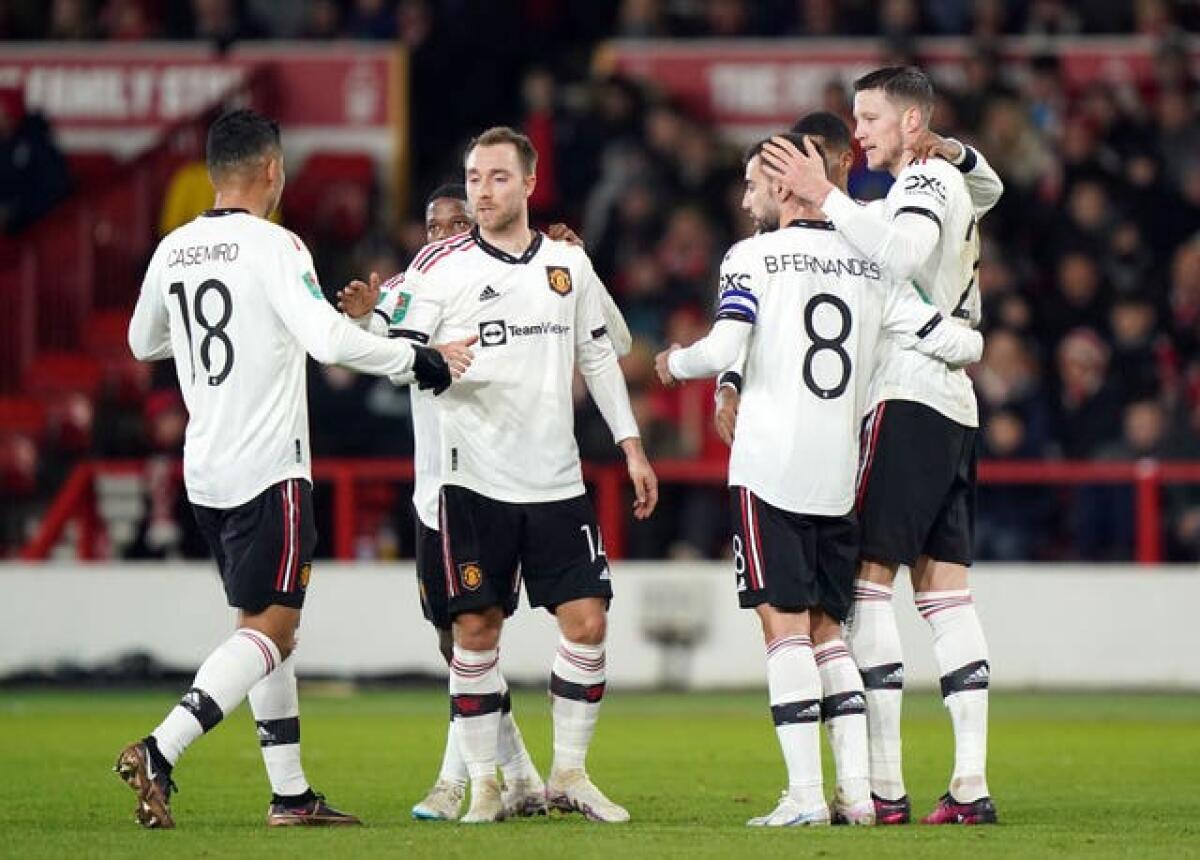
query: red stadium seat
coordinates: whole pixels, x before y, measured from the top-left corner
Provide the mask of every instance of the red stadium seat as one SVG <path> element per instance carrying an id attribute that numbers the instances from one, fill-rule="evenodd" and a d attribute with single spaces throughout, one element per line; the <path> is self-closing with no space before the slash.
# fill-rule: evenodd
<path id="1" fill-rule="evenodd" d="M 46 424 L 46 407 L 36 398 L 12 396 L 14 397 L 0 397 L 0 434 L 20 434 L 35 439 L 42 437 Z"/>
<path id="2" fill-rule="evenodd" d="M 88 188 L 101 183 L 112 177 L 119 166 L 119 161 L 109 152 L 75 152 L 67 156 L 70 174 L 79 188 Z"/>
<path id="3" fill-rule="evenodd" d="M 81 393 L 93 400 L 99 391 L 103 378 L 103 364 L 97 359 L 83 354 L 59 352 L 44 352 L 37 355 L 25 373 L 24 388 L 27 393 L 39 397 L 52 399 L 59 395 L 74 392 Z"/>

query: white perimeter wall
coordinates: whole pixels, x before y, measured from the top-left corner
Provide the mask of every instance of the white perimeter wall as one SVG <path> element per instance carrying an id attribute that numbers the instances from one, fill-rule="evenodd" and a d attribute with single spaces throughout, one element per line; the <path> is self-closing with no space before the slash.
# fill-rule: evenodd
<path id="1" fill-rule="evenodd" d="M 994 687 L 1095 688 L 1099 687 L 1200 689 L 1200 623 L 1200 571 L 1193 567 L 1155 568 L 1113 566 L 981 565 L 972 576 L 976 602 L 989 640 Z M 137 651 L 149 653 L 169 666 L 191 670 L 231 628 L 233 616 L 210 564 L 0 565 L 0 676 L 68 661 L 86 667 Z M 614 565 L 616 597 L 610 619 L 608 668 L 611 684 L 629 687 L 657 685 L 667 673 L 698 687 L 743 687 L 764 683 L 763 649 L 754 614 L 737 608 L 732 572 L 722 563 L 621 563 Z M 300 673 L 364 675 L 399 672 L 444 673 L 432 630 L 420 614 L 412 565 L 323 564 L 315 567 L 301 630 Z M 514 681 L 541 682 L 547 673 L 557 634 L 551 616 L 523 607 L 507 626 L 501 655 L 506 675 Z M 937 678 L 927 628 L 913 608 L 907 577 L 901 576 L 895 596 L 910 685 L 933 686 Z M 702 639 L 688 658 L 669 655 L 645 633 L 650 623 L 676 630 L 703 630 Z"/>

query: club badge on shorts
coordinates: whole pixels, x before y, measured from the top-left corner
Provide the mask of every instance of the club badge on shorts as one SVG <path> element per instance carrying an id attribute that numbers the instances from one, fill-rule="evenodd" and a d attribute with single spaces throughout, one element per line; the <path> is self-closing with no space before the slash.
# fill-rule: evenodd
<path id="1" fill-rule="evenodd" d="M 482 582 L 482 570 L 479 564 L 472 562 L 467 562 L 458 565 L 460 581 L 467 590 L 474 591 L 478 589 Z"/>
<path id="2" fill-rule="evenodd" d="M 312 566 L 311 563 L 307 563 L 301 566 L 300 571 L 299 580 L 301 589 L 307 589 L 310 579 Z"/>
<path id="3" fill-rule="evenodd" d="M 546 269 L 549 288 L 560 296 L 567 296 L 572 290 L 573 286 L 569 268 L 558 266 L 547 266 Z"/>

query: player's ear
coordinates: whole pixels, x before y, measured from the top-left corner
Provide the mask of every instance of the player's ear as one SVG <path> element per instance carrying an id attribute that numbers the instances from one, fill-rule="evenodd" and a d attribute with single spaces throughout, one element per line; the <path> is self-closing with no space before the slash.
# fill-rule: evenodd
<path id="1" fill-rule="evenodd" d="M 532 196 L 532 195 L 537 183 L 537 178 L 536 173 L 530 173 L 524 177 L 525 191 L 525 195 L 527 199 Z"/>

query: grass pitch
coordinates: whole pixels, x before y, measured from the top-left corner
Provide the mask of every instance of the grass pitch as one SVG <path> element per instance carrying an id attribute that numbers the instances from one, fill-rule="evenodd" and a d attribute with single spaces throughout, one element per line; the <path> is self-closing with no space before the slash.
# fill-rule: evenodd
<path id="1" fill-rule="evenodd" d="M 121 746 L 151 729 L 176 699 L 172 693 L 0 693 L 0 856 L 367 857 L 690 857 L 785 856 L 792 853 L 831 856 L 1200 856 L 1200 703 L 1195 696 L 998 694 L 992 696 L 990 783 L 1003 823 L 995 827 L 749 830 L 744 820 L 772 808 L 785 776 L 763 693 L 663 695 L 613 692 L 606 702 L 589 764 L 597 785 L 631 810 L 634 820 L 629 826 L 594 826 L 573 815 L 482 826 L 413 822 L 408 812 L 437 774 L 448 710 L 444 694 L 433 690 L 344 694 L 306 687 L 302 692 L 302 721 L 307 774 L 333 804 L 361 815 L 368 827 L 342 830 L 267 830 L 262 823 L 269 794 L 248 711 L 241 709 L 194 746 L 175 772 L 181 791 L 172 804 L 179 827 L 173 832 L 144 831 L 132 822 L 133 795 L 109 769 Z M 906 776 L 915 814 L 925 814 L 945 787 L 952 761 L 949 719 L 933 692 L 913 692 L 905 700 Z M 550 726 L 545 695 L 529 692 L 515 695 L 515 711 L 534 759 L 543 770 L 549 764 Z M 833 784 L 826 750 L 827 790 Z"/>

